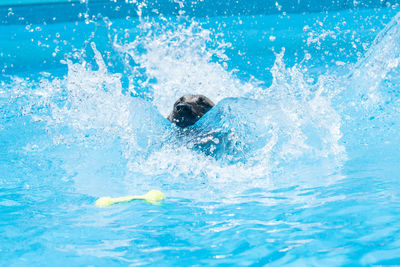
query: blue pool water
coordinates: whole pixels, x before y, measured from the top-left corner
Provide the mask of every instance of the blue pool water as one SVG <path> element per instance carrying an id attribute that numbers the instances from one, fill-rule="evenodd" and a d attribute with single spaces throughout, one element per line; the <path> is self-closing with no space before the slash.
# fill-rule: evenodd
<path id="1" fill-rule="evenodd" d="M 0 266 L 117 266 L 121 265 L 182 266 L 224 265 L 246 266 L 293 266 L 400 265 L 400 135 L 400 8 L 397 1 L 292 1 L 131 1 L 120 2 L 103 0 L 52 4 L 0 5 Z M 177 98 L 186 93 L 201 93 L 218 104 L 183 135 L 165 119 Z M 93 204 L 98 197 L 143 194 L 151 189 L 160 189 L 168 198 L 158 206 L 139 201 L 100 209 Z M 210 137 L 220 138 L 207 147 L 197 147 L 193 139 Z"/>

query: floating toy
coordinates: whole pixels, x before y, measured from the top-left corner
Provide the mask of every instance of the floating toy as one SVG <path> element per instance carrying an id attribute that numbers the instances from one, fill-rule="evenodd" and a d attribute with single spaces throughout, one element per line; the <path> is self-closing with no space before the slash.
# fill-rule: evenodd
<path id="1" fill-rule="evenodd" d="M 155 204 L 156 204 L 160 201 L 166 199 L 165 195 L 161 192 L 157 190 L 152 190 L 150 191 L 144 195 L 131 196 L 119 197 L 120 198 L 102 197 L 100 198 L 95 202 L 96 206 L 101 207 L 105 207 L 113 205 L 113 204 L 126 203 L 130 202 L 134 200 L 145 200 L 150 203 Z"/>

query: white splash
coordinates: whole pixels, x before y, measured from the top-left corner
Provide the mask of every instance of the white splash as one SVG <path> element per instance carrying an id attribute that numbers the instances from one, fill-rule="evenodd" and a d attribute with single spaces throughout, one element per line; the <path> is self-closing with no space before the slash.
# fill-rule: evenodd
<path id="1" fill-rule="evenodd" d="M 156 83 L 149 83 L 142 85 L 151 87 L 153 103 L 156 105 L 162 115 L 167 116 L 176 100 L 184 94 L 201 94 L 206 95 L 216 103 L 226 97 L 232 97 L 245 96 L 254 93 L 259 90 L 254 84 L 236 79 L 232 72 L 227 71 L 223 63 L 219 63 L 227 60 L 224 50 L 231 44 L 223 43 L 218 43 L 216 48 L 209 48 L 210 43 L 214 43 L 214 37 L 210 31 L 202 29 L 198 23 L 192 21 L 189 26 L 179 25 L 173 25 L 172 29 L 153 29 L 153 27 L 159 26 L 156 22 L 145 24 L 152 29 L 146 29 L 144 36 L 140 36 L 133 42 L 127 45 L 119 45 L 115 42 L 115 47 L 122 53 L 128 54 L 140 68 L 144 69 L 148 80 L 155 79 Z M 219 58 L 218 63 L 214 60 Z"/>
<path id="2" fill-rule="evenodd" d="M 159 184 L 163 186 L 174 182 L 190 188 L 194 181 L 203 181 L 211 187 L 221 185 L 220 189 L 227 186 L 232 190 L 243 191 L 245 186 L 270 186 L 269 175 L 275 170 L 301 161 L 314 162 L 327 159 L 333 168 L 341 165 L 347 154 L 341 142 L 341 118 L 330 102 L 336 94 L 330 76 L 321 76 L 316 84 L 307 83 L 303 69 L 298 66 L 287 68 L 283 61 L 284 52 L 278 54 L 272 71 L 273 81 L 271 88 L 262 88 L 257 81 L 242 81 L 225 68 L 227 60 L 224 50 L 229 44 L 214 42 L 211 32 L 203 29 L 193 20 L 188 26 L 169 24 L 167 28 L 155 29 L 157 23 L 142 22 L 143 33 L 134 41 L 126 45 L 114 44 L 118 53 L 129 56 L 134 62 L 134 66 L 125 65 L 130 71 L 129 80 L 134 81 L 139 74 L 146 81 L 138 85 L 130 84 L 130 91 L 137 96 L 150 91 L 150 101 L 124 94 L 121 82 L 122 74 L 111 74 L 93 42 L 92 45 L 97 66 L 92 66 L 83 59 L 78 64 L 67 59 L 68 75 L 61 79 L 43 78 L 32 92 L 31 105 L 26 111 L 35 119 L 46 122 L 55 144 L 68 143 L 101 147 L 116 141 L 121 143 L 123 160 L 127 161 L 129 179 L 135 179 L 135 184 Z M 247 158 L 243 161 L 223 161 L 185 146 L 176 139 L 173 129 L 161 115 L 166 116 L 177 98 L 186 93 L 204 94 L 216 102 L 228 97 L 240 97 L 253 99 L 260 103 L 253 107 L 266 112 L 249 118 L 248 125 L 235 121 L 235 114 L 230 114 L 223 127 L 238 126 L 228 135 L 229 141 L 245 144 L 250 139 L 265 138 L 263 145 L 245 153 Z M 253 129 L 266 129 L 264 133 L 254 133 Z M 243 183 L 241 187 L 232 188 L 234 182 Z M 43 107 L 38 113 L 37 107 Z M 153 105 L 159 112 L 152 109 Z"/>

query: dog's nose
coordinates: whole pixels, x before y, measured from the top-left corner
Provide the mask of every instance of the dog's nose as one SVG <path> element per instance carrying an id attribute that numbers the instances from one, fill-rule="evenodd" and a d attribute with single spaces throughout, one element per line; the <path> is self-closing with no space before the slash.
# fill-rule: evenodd
<path id="1" fill-rule="evenodd" d="M 176 110 L 179 112 L 185 112 L 190 111 L 191 107 L 190 105 L 185 103 L 180 103 L 182 104 L 178 104 L 176 107 Z"/>

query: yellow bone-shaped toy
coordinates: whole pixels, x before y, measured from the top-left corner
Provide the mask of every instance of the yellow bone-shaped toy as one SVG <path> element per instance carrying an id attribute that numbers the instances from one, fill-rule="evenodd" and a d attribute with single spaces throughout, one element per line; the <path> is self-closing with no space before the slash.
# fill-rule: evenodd
<path id="1" fill-rule="evenodd" d="M 114 204 L 132 202 L 130 201 L 137 200 L 145 200 L 150 203 L 158 203 L 156 202 L 166 199 L 165 195 L 161 192 L 157 190 L 152 190 L 150 191 L 144 195 L 131 196 L 119 197 L 120 198 L 102 197 L 100 198 L 95 202 L 96 206 L 101 207 L 105 207 L 110 206 Z"/>

